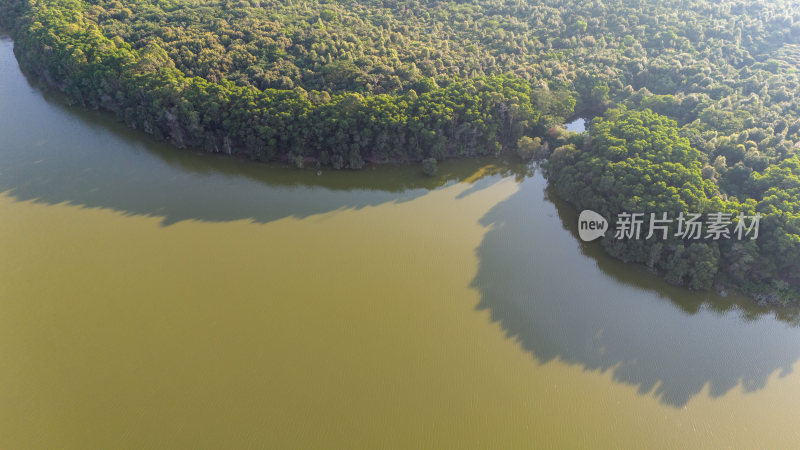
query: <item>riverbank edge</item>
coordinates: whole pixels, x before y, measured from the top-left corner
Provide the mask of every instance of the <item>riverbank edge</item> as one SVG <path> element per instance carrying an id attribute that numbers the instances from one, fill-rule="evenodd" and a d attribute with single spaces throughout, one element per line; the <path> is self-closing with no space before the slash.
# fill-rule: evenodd
<path id="1" fill-rule="evenodd" d="M 211 83 L 199 77 L 186 77 L 178 68 L 150 68 L 147 58 L 125 41 L 108 39 L 95 23 L 86 20 L 81 10 L 87 6 L 82 0 L 48 0 L 33 5 L 12 0 L 0 6 L 0 24 L 15 42 L 15 54 L 23 70 L 65 95 L 69 103 L 113 113 L 117 120 L 180 148 L 191 148 L 230 155 L 237 154 L 259 161 L 282 161 L 298 167 L 309 164 L 359 170 L 366 163 L 413 163 L 432 158 L 439 160 L 477 156 L 498 156 L 503 153 L 512 153 L 522 136 L 542 136 L 546 124 L 531 102 L 531 85 L 523 80 L 506 75 L 455 81 L 448 86 L 425 93 L 375 94 L 341 93 L 324 103 L 313 100 L 315 91 L 307 92 L 301 89 L 261 91 L 229 82 Z M 436 106 L 452 100 L 481 112 L 481 116 L 474 119 L 454 111 L 443 117 Z M 325 121 L 324 117 L 339 117 L 330 130 L 310 130 Z M 379 114 L 387 111 L 401 112 L 389 118 Z M 504 112 L 511 106 L 516 108 L 513 116 Z"/>
<path id="2" fill-rule="evenodd" d="M 100 95 L 101 101 L 96 103 L 86 101 L 82 92 L 73 90 L 66 81 L 54 75 L 44 58 L 48 49 L 44 48 L 39 52 L 29 52 L 30 48 L 26 49 L 14 45 L 14 51 L 21 68 L 31 73 L 38 79 L 51 88 L 65 94 L 67 99 L 74 104 L 80 104 L 84 107 L 118 114 L 116 119 L 120 119 L 120 106 L 113 103 L 113 99 L 107 99 Z M 149 128 L 146 121 L 142 127 L 125 123 L 135 129 L 139 129 L 159 140 L 168 142 L 176 147 L 210 151 L 262 161 L 278 161 L 297 167 L 312 165 L 321 166 L 329 166 L 331 161 L 324 161 L 319 157 L 294 154 L 289 152 L 264 158 L 256 153 L 250 152 L 244 147 L 237 146 L 225 137 L 219 142 L 215 142 L 212 147 L 195 145 L 182 139 L 175 140 L 169 136 L 165 136 L 155 132 L 156 128 Z M 456 155 L 446 151 L 435 156 L 422 155 L 415 158 L 401 157 L 377 158 L 373 156 L 367 156 L 346 162 L 338 167 L 333 163 L 335 169 L 343 168 L 358 169 L 363 168 L 365 163 L 374 164 L 409 164 L 431 158 L 442 159 L 476 156 L 488 156 L 484 154 Z M 777 305 L 785 304 L 774 292 L 744 292 L 729 280 L 722 280 L 718 276 L 715 286 L 719 289 L 737 290 L 752 298 L 759 304 Z M 31 31 L 18 24 L 13 29 L 17 32 L 9 32 L 8 22 L 3 22 L 0 26 L 5 25 L 6 33 L 16 44 L 20 36 L 20 29 Z M 508 146 L 491 151 L 491 156 L 498 156 L 502 153 L 510 153 Z M 42 58 L 35 58 L 38 54 Z M 6 16 L 6 21 L 11 16 Z M 657 274 L 663 279 L 662 274 Z"/>

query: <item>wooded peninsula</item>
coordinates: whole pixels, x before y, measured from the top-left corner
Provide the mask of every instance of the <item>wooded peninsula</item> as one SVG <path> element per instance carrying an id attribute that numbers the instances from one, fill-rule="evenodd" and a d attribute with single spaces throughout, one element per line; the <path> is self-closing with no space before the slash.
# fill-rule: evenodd
<path id="1" fill-rule="evenodd" d="M 179 146 L 245 156 L 260 161 L 284 160 L 297 167 L 311 164 L 356 170 L 368 163 L 425 161 L 431 173 L 439 159 L 508 153 L 539 160 L 556 191 L 579 209 L 591 209 L 611 218 L 623 211 L 646 213 L 729 213 L 735 225 L 738 214 L 761 215 L 759 239 L 687 240 L 670 231 L 668 240 L 601 240 L 607 251 L 623 260 L 643 264 L 673 283 L 696 289 L 736 287 L 764 303 L 785 303 L 800 300 L 800 10 L 791 1 L 648 1 L 500 0 L 440 1 L 411 0 L 350 2 L 329 0 L 0 0 L 0 25 L 14 38 L 16 55 L 25 70 L 65 94 L 71 103 L 112 112 L 122 122 Z M 579 116 L 594 117 L 587 133 L 569 133 L 561 126 L 566 119 Z"/>

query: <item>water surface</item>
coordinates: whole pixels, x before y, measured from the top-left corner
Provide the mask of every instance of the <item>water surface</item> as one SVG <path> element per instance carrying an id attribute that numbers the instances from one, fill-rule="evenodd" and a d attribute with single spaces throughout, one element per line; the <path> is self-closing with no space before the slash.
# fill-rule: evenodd
<path id="1" fill-rule="evenodd" d="M 587 121 L 583 118 L 579 117 L 569 122 L 564 125 L 567 131 L 578 133 L 582 133 L 582 132 L 586 131 Z"/>
<path id="2" fill-rule="evenodd" d="M 597 243 L 583 244 L 575 237 L 575 212 L 551 196 L 541 175 L 529 168 L 491 159 L 442 163 L 439 178 L 424 178 L 419 167 L 378 167 L 360 171 L 294 170 L 169 148 L 118 125 L 103 114 L 65 107 L 57 97 L 42 92 L 19 72 L 9 39 L 0 41 L 0 405 L 0 448 L 330 448 L 467 448 L 551 446 L 678 446 L 795 447 L 798 441 L 800 332 L 791 310 L 764 310 L 733 294 L 693 293 L 668 285 L 643 270 L 607 258 Z"/>

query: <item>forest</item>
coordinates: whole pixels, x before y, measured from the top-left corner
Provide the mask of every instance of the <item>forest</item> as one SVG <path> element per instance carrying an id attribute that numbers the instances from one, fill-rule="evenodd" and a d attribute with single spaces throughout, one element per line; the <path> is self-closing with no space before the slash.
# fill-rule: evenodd
<path id="1" fill-rule="evenodd" d="M 589 208 L 612 217 L 621 211 L 687 213 L 731 212 L 763 215 L 758 240 L 602 240 L 608 252 L 624 260 L 644 264 L 674 283 L 702 290 L 726 285 L 743 291 L 766 304 L 800 300 L 800 8 L 791 1 L 662 1 L 488 0 L 454 1 L 413 0 L 348 2 L 331 0 L 0 0 L 0 25 L 14 37 L 16 54 L 23 68 L 64 93 L 71 103 L 110 111 L 128 125 L 175 144 L 270 161 L 358 169 L 367 163 L 427 161 L 426 168 L 445 158 L 508 153 L 541 161 L 555 191 L 579 208 Z M 562 122 L 576 115 L 593 119 L 588 133 L 566 133 Z"/>

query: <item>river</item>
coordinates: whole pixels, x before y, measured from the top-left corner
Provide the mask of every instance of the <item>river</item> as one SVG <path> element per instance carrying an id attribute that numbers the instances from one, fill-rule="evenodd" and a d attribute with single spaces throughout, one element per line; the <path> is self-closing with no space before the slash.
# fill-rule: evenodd
<path id="1" fill-rule="evenodd" d="M 576 237 L 576 212 L 553 197 L 539 171 L 495 159 L 441 162 L 437 178 L 423 177 L 420 167 L 369 167 L 363 171 L 297 170 L 170 148 L 97 113 L 67 106 L 20 73 L 7 38 L 0 47 L 0 448 L 470 448 L 552 446 L 587 447 L 795 447 L 800 440 L 796 419 L 800 414 L 800 332 L 793 310 L 765 310 L 734 294 L 694 293 L 667 284 L 645 270 L 607 258 L 597 242 L 583 243 Z"/>

